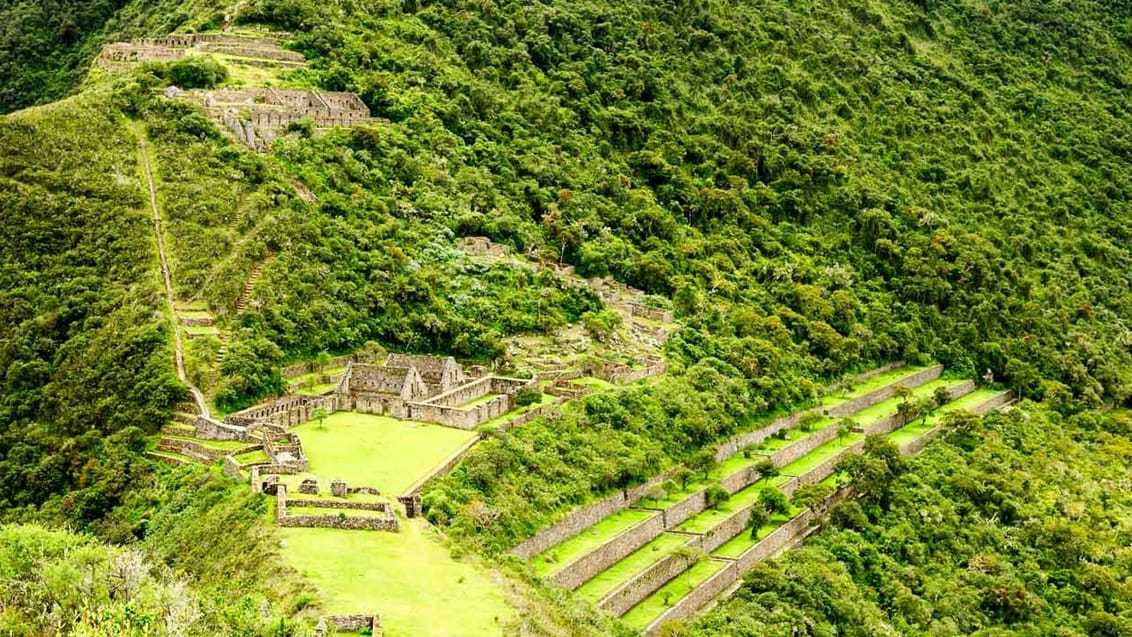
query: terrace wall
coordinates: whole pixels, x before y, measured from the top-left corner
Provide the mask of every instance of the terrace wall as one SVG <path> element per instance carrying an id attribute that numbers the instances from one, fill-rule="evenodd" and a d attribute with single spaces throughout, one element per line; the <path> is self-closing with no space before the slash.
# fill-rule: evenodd
<path id="1" fill-rule="evenodd" d="M 659 635 L 661 624 L 668 621 L 686 618 L 705 605 L 737 581 L 739 577 L 736 562 L 730 562 L 727 566 L 710 577 L 673 605 L 656 620 L 646 628 L 645 635 L 649 637 Z"/>
<path id="2" fill-rule="evenodd" d="M 667 583 L 682 573 L 695 563 L 695 555 L 683 553 L 673 553 L 647 568 L 609 593 L 598 602 L 599 608 L 619 617 Z M 700 537 L 692 537 L 685 546 L 695 549 L 700 542 Z"/>
<path id="3" fill-rule="evenodd" d="M 663 516 L 658 513 L 627 529 L 596 549 L 585 554 L 569 564 L 550 578 L 552 582 L 572 591 L 580 586 L 656 537 L 664 530 Z"/>
<path id="4" fill-rule="evenodd" d="M 858 427 L 853 430 L 868 434 L 887 434 L 907 424 L 914 419 L 907 419 L 904 414 L 896 413 L 879 420 L 866 427 Z M 969 380 L 948 388 L 948 401 L 952 401 L 969 393 L 976 388 L 975 382 Z"/>
<path id="5" fill-rule="evenodd" d="M 887 399 L 893 396 L 897 386 L 912 388 L 939 378 L 943 371 L 943 365 L 938 364 L 934 366 L 868 393 L 825 410 L 825 416 L 838 417 L 849 415 Z"/>

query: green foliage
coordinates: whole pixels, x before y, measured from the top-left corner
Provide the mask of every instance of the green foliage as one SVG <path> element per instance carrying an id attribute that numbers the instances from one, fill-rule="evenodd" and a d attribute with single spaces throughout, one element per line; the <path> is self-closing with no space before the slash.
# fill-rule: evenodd
<path id="1" fill-rule="evenodd" d="M 1132 440 L 1106 432 L 1113 422 L 1106 418 L 1101 430 L 1079 429 L 1048 410 L 1016 410 L 986 417 L 978 430 L 980 443 L 969 450 L 946 441 L 932 444 L 893 485 L 892 506 L 886 513 L 873 503 L 850 500 L 834 509 L 834 528 L 811 537 L 803 547 L 755 568 L 736 595 L 690 625 L 694 637 L 783 636 L 796 634 L 798 626 L 807 626 L 811 634 L 873 635 L 977 634 L 1126 635 L 1132 602 L 1127 589 L 1127 526 L 1121 523 L 1132 509 L 1129 491 L 1120 488 L 1132 450 Z"/>
<path id="2" fill-rule="evenodd" d="M 731 494 L 724 488 L 717 484 L 713 484 L 708 486 L 704 493 L 707 508 L 716 509 L 730 498 Z"/>
<path id="3" fill-rule="evenodd" d="M 516 405 L 522 407 L 538 403 L 542 400 L 542 394 L 537 385 L 533 386 L 525 386 L 520 388 L 514 395 L 514 400 Z"/>
<path id="4" fill-rule="evenodd" d="M 168 64 L 167 74 L 169 81 L 174 85 L 182 89 L 205 88 L 212 88 L 228 80 L 228 70 L 211 56 L 191 56 Z"/>

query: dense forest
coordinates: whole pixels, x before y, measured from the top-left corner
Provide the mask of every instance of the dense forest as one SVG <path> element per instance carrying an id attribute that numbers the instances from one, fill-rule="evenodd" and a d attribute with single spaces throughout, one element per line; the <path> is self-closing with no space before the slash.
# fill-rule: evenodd
<path id="1" fill-rule="evenodd" d="M 461 236 L 482 235 L 539 258 L 571 264 L 584 276 L 608 276 L 670 301 L 683 328 L 666 345 L 670 374 L 654 385 L 589 398 L 556 423 L 537 421 L 478 446 L 456 472 L 425 490 L 426 513 L 463 548 L 495 556 L 568 508 L 692 458 L 723 436 L 814 400 L 828 380 L 898 358 L 942 361 L 955 376 L 990 376 L 1043 407 L 989 420 L 976 440 L 954 440 L 909 465 L 886 508 L 844 509 L 812 546 L 755 573 L 732 603 L 682 629 L 688 634 L 775 634 L 793 622 L 813 634 L 1128 634 L 1127 499 L 1107 486 L 1128 463 L 1126 421 L 1087 414 L 1132 398 L 1132 212 L 1132 7 L 1112 0 L 1069 3 L 938 0 L 815 3 L 809 0 L 632 2 L 357 0 L 255 0 L 239 3 L 238 23 L 287 30 L 311 64 L 294 82 L 360 94 L 377 121 L 320 135 L 296 129 L 261 155 L 237 146 L 192 107 L 159 97 L 167 77 L 155 66 L 116 76 L 87 69 L 101 44 L 119 38 L 218 28 L 233 7 L 219 0 L 23 1 L 0 7 L 0 113 L 0 234 L 0 520 L 63 523 L 112 543 L 140 543 L 155 564 L 176 559 L 150 520 L 192 485 L 157 473 L 139 454 L 181 399 L 138 158 L 138 135 L 149 138 L 169 222 L 171 261 L 179 297 L 205 299 L 233 336 L 223 366 L 208 370 L 220 342 L 200 338 L 189 353 L 190 375 L 230 411 L 282 390 L 281 363 L 372 346 L 444 354 L 522 374 L 501 343 L 509 335 L 543 335 L 602 308 L 596 296 L 526 270 L 472 263 L 455 246 Z M 10 531 L 12 543 L 38 543 L 43 564 L 94 540 L 27 529 Z M 246 313 L 232 312 L 249 271 L 265 262 L 263 285 Z M 143 584 L 154 596 L 178 584 L 160 573 Z M 243 619 L 223 618 L 198 630 L 243 630 Z M 191 586 L 222 586 L 221 574 L 193 573 Z M 949 545 L 924 534 L 963 529 Z M 916 526 L 930 508 L 947 524 Z M 97 563 L 135 559 L 109 548 Z M 279 604 L 293 593 L 257 592 Z M 1074 469 L 1044 471 L 1056 459 Z M 1096 507 L 1104 493 L 1115 514 Z"/>

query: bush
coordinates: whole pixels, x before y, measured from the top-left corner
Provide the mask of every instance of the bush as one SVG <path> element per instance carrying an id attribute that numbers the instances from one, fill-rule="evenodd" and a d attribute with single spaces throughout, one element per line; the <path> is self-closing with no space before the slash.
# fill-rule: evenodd
<path id="1" fill-rule="evenodd" d="M 532 405 L 541 401 L 542 393 L 536 385 L 528 385 L 520 388 L 516 393 L 514 399 L 516 405 L 522 407 Z"/>
<path id="2" fill-rule="evenodd" d="M 226 81 L 229 76 L 227 69 L 213 58 L 209 56 L 190 57 L 170 64 L 168 68 L 168 78 L 171 83 L 181 88 L 212 88 Z"/>

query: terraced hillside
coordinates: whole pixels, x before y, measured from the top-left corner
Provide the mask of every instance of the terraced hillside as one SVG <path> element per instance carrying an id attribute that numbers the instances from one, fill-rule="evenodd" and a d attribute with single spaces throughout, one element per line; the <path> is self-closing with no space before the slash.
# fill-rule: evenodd
<path id="1" fill-rule="evenodd" d="M 734 584 L 742 574 L 767 557 L 801 539 L 810 529 L 809 524 L 833 501 L 846 495 L 832 472 L 843 455 L 861 451 L 866 433 L 889 436 L 907 453 L 920 449 L 935 432 L 942 413 L 959 408 L 981 413 L 1003 402 L 1009 394 L 1001 391 L 977 390 L 972 381 L 940 379 L 941 366 L 921 368 L 899 367 L 874 374 L 807 413 L 794 415 L 743 436 L 746 445 L 702 475 L 683 478 L 683 483 L 652 481 L 652 489 L 636 490 L 636 499 L 621 497 L 624 505 L 587 528 L 571 528 L 577 533 L 531 556 L 535 572 L 651 635 L 657 633 L 662 622 L 688 615 Z M 749 528 L 752 512 L 775 493 L 788 496 L 808 485 L 824 485 L 831 493 L 810 507 L 792 503 L 775 510 L 753 534 Z M 918 413 L 908 410 L 917 401 L 940 401 Z"/>

